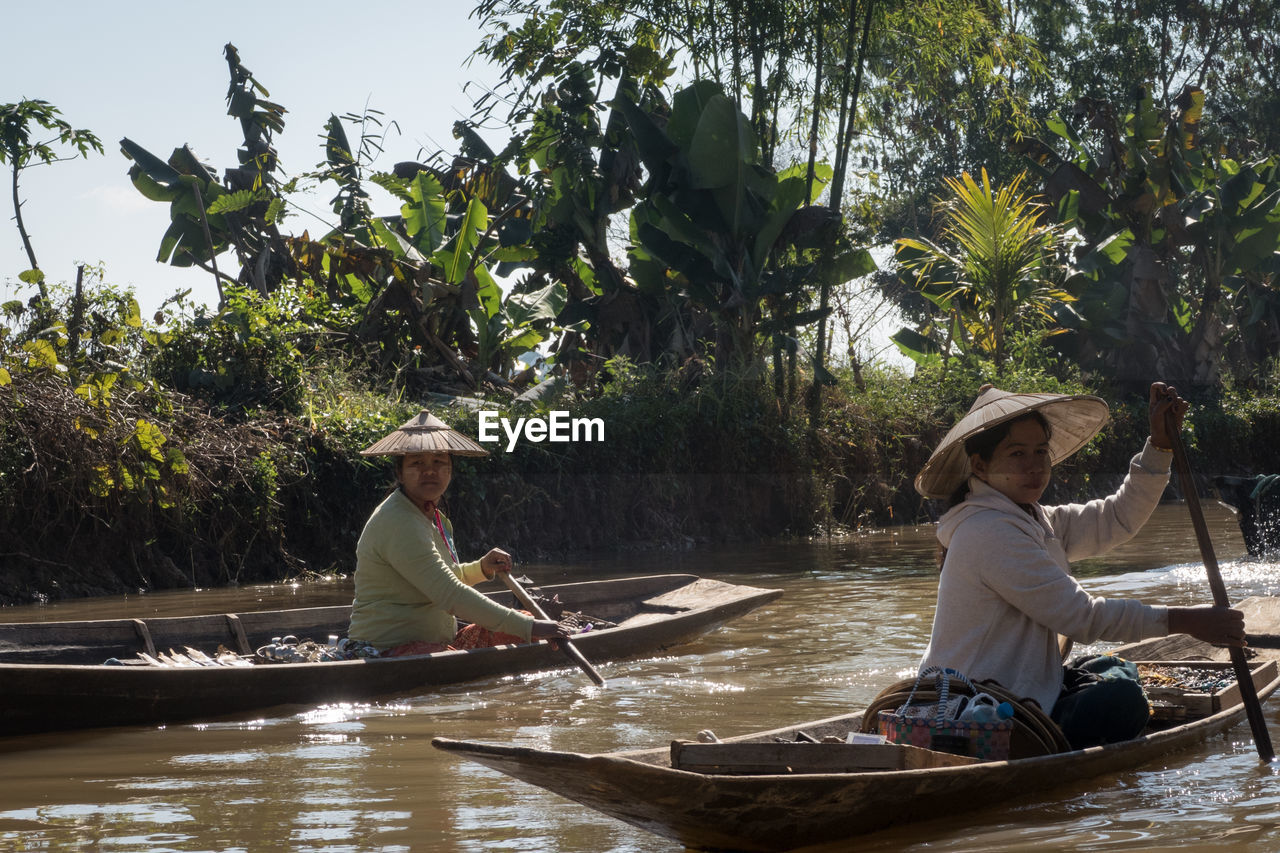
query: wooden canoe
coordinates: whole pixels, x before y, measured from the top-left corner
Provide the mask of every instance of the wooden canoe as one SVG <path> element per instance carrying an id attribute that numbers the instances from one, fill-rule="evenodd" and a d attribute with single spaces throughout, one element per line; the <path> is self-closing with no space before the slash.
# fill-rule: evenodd
<path id="1" fill-rule="evenodd" d="M 330 635 L 346 636 L 350 605 L 187 617 L 0 624 L 0 735 L 87 727 L 164 723 L 231 715 L 273 706 L 361 700 L 458 682 L 570 665 L 563 653 L 546 642 L 394 658 L 227 666 L 153 666 L 140 663 L 139 652 L 154 658 L 190 647 L 212 656 L 220 646 L 247 657 L 274 637 L 289 635 L 325 642 Z M 781 595 L 781 591 L 726 583 L 683 573 L 544 586 L 543 594 L 558 597 L 565 607 L 617 625 L 574 635 L 574 645 L 593 663 L 650 653 L 684 643 Z M 511 607 L 515 603 L 511 592 L 491 593 L 491 597 Z M 105 665 L 108 659 L 123 661 L 125 665 Z"/>
<path id="2" fill-rule="evenodd" d="M 1044 756 L 992 762 L 928 762 L 909 756 L 892 761 L 873 755 L 864 769 L 835 772 L 822 768 L 861 748 L 853 745 L 819 744 L 794 744 L 798 734 L 844 739 L 859 728 L 860 712 L 727 739 L 722 743 L 756 745 L 739 751 L 751 760 L 768 761 L 774 744 L 792 757 L 810 748 L 825 758 L 811 767 L 785 767 L 768 773 L 720 772 L 713 766 L 697 772 L 672 767 L 682 741 L 657 749 L 588 755 L 436 738 L 432 744 L 691 848 L 766 851 L 837 842 L 893 825 L 923 820 L 953 812 L 974 812 L 1021 795 L 1135 767 L 1218 735 L 1246 718 L 1234 686 L 1216 711 L 1209 707 L 1207 716 L 1179 725 L 1171 723 L 1131 741 Z M 1226 652 L 1181 635 L 1126 646 L 1120 651 L 1134 661 L 1226 661 Z M 1280 642 L 1264 642 L 1280 632 L 1280 598 L 1252 598 L 1240 605 L 1260 645 L 1280 646 Z M 1259 695 L 1264 700 L 1280 686 L 1276 664 L 1280 648 L 1259 648 L 1250 663 Z M 691 730 L 672 733 L 689 739 Z M 891 746 L 878 751 L 904 750 Z"/>

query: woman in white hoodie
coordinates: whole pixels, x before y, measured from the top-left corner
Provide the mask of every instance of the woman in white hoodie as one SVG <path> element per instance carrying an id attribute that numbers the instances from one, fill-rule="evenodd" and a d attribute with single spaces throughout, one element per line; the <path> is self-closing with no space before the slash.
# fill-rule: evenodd
<path id="1" fill-rule="evenodd" d="M 1125 642 L 1183 632 L 1213 644 L 1244 646 L 1246 630 L 1239 610 L 1211 607 L 1171 607 L 1090 596 L 1069 573 L 1068 562 L 1098 555 L 1130 539 L 1150 517 L 1168 481 L 1172 453 L 1169 429 L 1179 430 L 1188 405 L 1173 388 L 1157 381 L 1150 387 L 1150 435 L 1141 452 L 1132 459 L 1127 477 L 1115 495 L 1085 503 L 1046 507 L 1038 503 L 1049 482 L 1051 466 L 1079 450 L 1106 422 L 1109 410 L 1100 398 L 1082 395 L 1012 394 L 985 385 L 968 414 L 949 432 L 916 479 L 916 489 L 927 497 L 950 498 L 952 506 L 939 521 L 937 534 L 944 551 L 934 625 L 921 665 L 948 667 L 976 679 L 993 679 L 1017 695 L 1035 700 L 1058 724 L 1074 748 L 1123 740 L 1140 733 L 1150 712 L 1133 668 L 1112 657 L 1077 662 L 1064 669 L 1058 644 L 1059 633 L 1081 644 L 1100 640 Z"/>

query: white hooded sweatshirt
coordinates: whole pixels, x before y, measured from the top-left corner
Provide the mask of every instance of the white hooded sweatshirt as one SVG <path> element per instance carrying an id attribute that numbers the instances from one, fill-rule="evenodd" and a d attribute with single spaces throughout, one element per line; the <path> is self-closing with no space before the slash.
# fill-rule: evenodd
<path id="1" fill-rule="evenodd" d="M 1129 642 L 1168 634 L 1168 612 L 1165 606 L 1090 596 L 1069 573 L 1068 562 L 1101 554 L 1133 537 L 1155 509 L 1169 478 L 1171 454 L 1154 449 L 1149 441 L 1134 459 L 1119 491 L 1104 499 L 1053 507 L 1032 506 L 1033 515 L 975 476 L 970 478 L 970 495 L 941 518 L 936 535 L 947 552 L 941 574 L 932 635 L 920 666 L 950 667 L 975 679 L 993 679 L 1017 695 L 1034 699 L 1049 714 L 1061 691 L 1063 676 L 1057 634 L 1083 644 L 1100 640 Z"/>

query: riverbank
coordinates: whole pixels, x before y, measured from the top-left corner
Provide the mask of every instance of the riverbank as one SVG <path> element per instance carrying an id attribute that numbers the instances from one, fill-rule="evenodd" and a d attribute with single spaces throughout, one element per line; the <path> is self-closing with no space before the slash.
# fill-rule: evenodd
<path id="1" fill-rule="evenodd" d="M 601 425 L 603 435 L 560 442 L 500 439 L 488 459 L 459 459 L 445 505 L 465 554 L 500 545 L 522 560 L 562 560 L 575 554 L 798 538 L 815 533 L 929 521 L 938 510 L 913 492 L 912 479 L 946 429 L 970 403 L 982 378 L 909 376 L 895 370 L 864 370 L 860 385 L 848 376 L 826 392 L 821 429 L 809 431 L 802 401 L 780 404 L 769 382 L 704 374 L 650 372 L 623 366 L 591 394 L 565 390 L 537 401 L 404 401 L 349 386 L 316 401 L 303 415 L 219 410 L 187 396 L 153 389 L 98 407 L 52 374 L 22 373 L 0 388 L 0 406 L 8 414 L 0 429 L 0 550 L 0 604 L 145 590 L 222 586 L 349 572 L 362 523 L 392 483 L 387 460 L 364 459 L 357 452 L 426 406 L 467 434 L 479 436 L 482 410 L 501 418 L 552 421 L 552 412 Z M 1275 400 L 1220 394 L 1197 399 L 1189 445 L 1194 469 L 1202 475 L 1280 472 L 1280 409 Z M 1098 389 L 1112 403 L 1113 421 L 1091 445 L 1056 471 L 1048 502 L 1085 499 L 1112 492 L 1146 434 L 1145 398 Z M 1087 390 L 1040 376 L 1023 376 L 1009 386 L 1068 392 Z"/>

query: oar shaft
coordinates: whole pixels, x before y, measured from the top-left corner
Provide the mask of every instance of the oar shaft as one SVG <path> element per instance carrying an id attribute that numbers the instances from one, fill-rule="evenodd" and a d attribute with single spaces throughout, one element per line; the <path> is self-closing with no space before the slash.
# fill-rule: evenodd
<path id="1" fill-rule="evenodd" d="M 1230 607 L 1230 601 L 1220 571 L 1180 433 L 1171 417 L 1168 432 L 1171 441 L 1175 464 L 1198 542 L 1215 605 L 1221 607 Z M 1256 747 L 1261 760 L 1268 763 L 1274 759 L 1274 752 L 1257 692 L 1243 649 L 1232 645 L 1229 649 L 1231 661 Z"/>
<path id="2" fill-rule="evenodd" d="M 509 572 L 500 572 L 499 576 L 521 604 L 537 618 L 543 620 L 550 619 L 541 607 Z M 595 683 L 600 686 L 605 686 L 605 680 L 572 642 L 565 638 L 557 638 L 554 642 L 558 644 L 565 652 L 588 676 Z"/>
<path id="3" fill-rule="evenodd" d="M 1229 607 L 1231 603 L 1221 575 L 1215 552 L 1192 476 L 1181 436 L 1178 432 L 1170 430 L 1170 437 L 1174 453 L 1174 462 L 1182 487 L 1183 494 L 1189 510 L 1193 527 L 1205 567 L 1211 592 L 1215 605 L 1221 607 Z"/>

